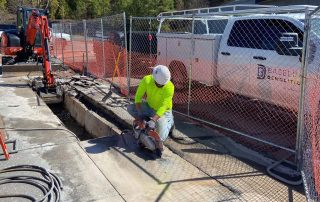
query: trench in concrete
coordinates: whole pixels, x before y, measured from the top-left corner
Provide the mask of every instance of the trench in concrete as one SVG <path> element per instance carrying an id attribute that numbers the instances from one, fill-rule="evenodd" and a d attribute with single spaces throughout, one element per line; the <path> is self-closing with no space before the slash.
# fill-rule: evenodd
<path id="1" fill-rule="evenodd" d="M 59 103 L 60 104 L 50 104 L 48 105 L 51 110 L 62 122 L 66 128 L 76 134 L 78 138 L 82 141 L 84 140 L 88 140 L 92 138 L 92 136 L 86 131 L 84 127 L 80 126 L 77 122 L 71 115 L 69 111 L 65 108 L 63 104 Z"/>
<path id="2" fill-rule="evenodd" d="M 70 95 L 64 95 L 63 103 L 55 104 L 50 104 L 48 105 L 52 112 L 59 118 L 66 128 L 73 132 L 79 139 L 81 141 L 87 140 L 100 137 L 111 136 L 122 133 L 118 126 L 115 125 L 111 122 L 114 122 L 110 116 L 100 110 L 89 102 L 81 98 Z"/>

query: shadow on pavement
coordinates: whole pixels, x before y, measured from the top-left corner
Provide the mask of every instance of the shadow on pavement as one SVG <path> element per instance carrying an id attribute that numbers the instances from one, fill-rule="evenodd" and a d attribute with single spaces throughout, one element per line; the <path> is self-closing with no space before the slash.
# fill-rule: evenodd
<path id="1" fill-rule="evenodd" d="M 145 160 L 146 161 L 150 160 L 154 160 L 156 159 L 153 153 L 150 151 L 146 149 L 141 149 L 138 145 L 136 140 L 132 135 L 131 133 L 126 133 L 122 135 L 115 135 L 110 137 L 106 137 L 89 140 L 88 143 L 93 144 L 92 146 L 88 147 L 85 148 L 86 152 L 93 154 L 97 153 L 101 153 L 107 151 L 111 149 L 115 149 L 120 148 L 124 149 L 123 152 L 128 153 L 133 153 L 138 157 Z"/>

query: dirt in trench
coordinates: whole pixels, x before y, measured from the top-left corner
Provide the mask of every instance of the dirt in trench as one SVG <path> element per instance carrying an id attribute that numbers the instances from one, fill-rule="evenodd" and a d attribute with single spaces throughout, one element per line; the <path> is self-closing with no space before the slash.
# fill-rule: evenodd
<path id="1" fill-rule="evenodd" d="M 80 126 L 75 119 L 71 117 L 70 113 L 60 104 L 51 104 L 53 105 L 49 105 L 49 107 L 52 111 L 63 123 L 67 129 L 68 129 L 77 135 L 77 136 L 81 141 L 85 140 L 92 139 L 92 136 L 86 131 L 84 127 Z"/>

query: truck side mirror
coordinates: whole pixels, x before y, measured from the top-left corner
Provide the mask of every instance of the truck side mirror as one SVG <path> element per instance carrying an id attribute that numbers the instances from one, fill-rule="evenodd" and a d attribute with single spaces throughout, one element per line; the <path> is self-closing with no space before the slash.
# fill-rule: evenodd
<path id="1" fill-rule="evenodd" d="M 298 40 L 299 40 L 298 35 L 297 33 L 282 33 L 277 43 L 276 48 L 276 52 L 280 55 L 296 56 L 300 56 L 301 58 L 302 52 L 302 47 L 299 47 Z"/>

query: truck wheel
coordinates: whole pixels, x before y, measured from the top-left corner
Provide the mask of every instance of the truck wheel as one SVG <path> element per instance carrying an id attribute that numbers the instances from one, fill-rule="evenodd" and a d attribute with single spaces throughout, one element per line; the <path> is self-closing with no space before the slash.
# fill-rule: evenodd
<path id="1" fill-rule="evenodd" d="M 174 61 L 170 63 L 169 67 L 171 74 L 171 79 L 173 83 L 174 84 L 176 89 L 179 90 L 184 89 L 188 87 L 188 81 L 189 81 L 187 72 L 186 68 L 183 63 L 176 61 Z"/>

